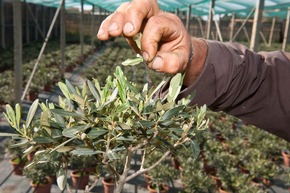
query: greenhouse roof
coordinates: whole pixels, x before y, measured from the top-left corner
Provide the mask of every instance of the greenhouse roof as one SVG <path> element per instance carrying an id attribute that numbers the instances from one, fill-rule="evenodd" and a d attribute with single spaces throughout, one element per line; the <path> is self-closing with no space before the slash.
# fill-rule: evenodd
<path id="1" fill-rule="evenodd" d="M 188 5 L 191 5 L 191 11 L 192 15 L 199 16 L 203 16 L 208 15 L 209 9 L 209 4 L 211 0 L 158 0 L 159 5 L 162 10 L 169 11 L 173 11 L 177 9 L 186 10 Z M 237 2 L 236 0 L 215 0 L 215 14 L 229 14 L 233 13 L 237 14 L 241 16 L 245 16 L 255 7 L 256 1 L 254 0 L 245 0 Z M 265 0 L 265 6 L 264 15 L 271 17 L 279 17 L 284 18 L 286 17 L 288 8 L 290 8 L 290 0 Z M 118 6 L 123 3 L 129 1 L 127 0 L 84 0 L 84 5 L 94 5 L 101 8 L 111 12 L 115 11 Z M 26 2 L 38 4 L 41 4 L 45 6 L 55 7 L 59 6 L 60 0 L 26 0 Z M 65 0 L 66 8 L 75 7 L 79 7 L 81 0 Z"/>

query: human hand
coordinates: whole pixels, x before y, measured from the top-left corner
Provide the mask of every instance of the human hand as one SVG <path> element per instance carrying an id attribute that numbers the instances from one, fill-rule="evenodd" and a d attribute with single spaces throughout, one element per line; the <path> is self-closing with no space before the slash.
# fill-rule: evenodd
<path id="1" fill-rule="evenodd" d="M 105 19 L 101 25 L 98 34 L 98 38 L 102 40 L 106 40 L 112 37 L 123 35 L 134 50 L 142 55 L 149 67 L 157 71 L 173 74 L 185 71 L 191 57 L 191 52 L 192 52 L 190 36 L 179 18 L 175 15 L 161 11 L 158 6 L 157 0 L 133 0 L 129 3 L 124 3 L 112 14 Z M 142 33 L 141 43 L 142 47 L 140 51 L 133 40 L 133 36 L 140 32 Z"/>

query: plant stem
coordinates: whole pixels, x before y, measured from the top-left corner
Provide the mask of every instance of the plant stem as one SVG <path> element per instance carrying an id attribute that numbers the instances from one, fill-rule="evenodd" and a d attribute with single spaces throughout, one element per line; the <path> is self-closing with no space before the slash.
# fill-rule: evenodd
<path id="1" fill-rule="evenodd" d="M 149 167 L 145 169 L 141 169 L 141 168 L 136 172 L 133 174 L 132 174 L 126 178 L 126 182 L 127 182 L 132 179 L 136 177 L 141 174 L 142 174 L 151 170 L 161 163 L 170 153 L 171 151 L 169 150 L 164 153 L 164 154 L 159 160 Z"/>
<path id="2" fill-rule="evenodd" d="M 131 167 L 131 163 L 133 151 L 131 150 L 133 149 L 132 146 L 130 146 L 127 151 L 126 162 L 124 166 L 123 174 L 121 175 L 120 175 L 115 192 L 116 193 L 121 193 L 122 190 L 127 180 L 128 173 Z"/>

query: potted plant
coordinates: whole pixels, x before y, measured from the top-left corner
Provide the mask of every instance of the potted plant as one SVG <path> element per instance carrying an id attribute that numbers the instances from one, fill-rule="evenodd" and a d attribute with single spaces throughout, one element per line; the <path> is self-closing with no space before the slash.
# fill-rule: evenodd
<path id="1" fill-rule="evenodd" d="M 101 87 L 97 80 L 91 81 L 88 80 L 81 89 L 73 86 L 70 82 L 66 81 L 65 83 L 60 82 L 59 86 L 63 94 L 58 103 L 39 103 L 39 100 L 33 101 L 23 125 L 19 125 L 15 123 L 15 117 L 20 120 L 18 109 L 15 112 L 10 105 L 6 107 L 10 110 L 5 113 L 7 118 L 17 133 L 20 138 L 26 139 L 27 145 L 38 145 L 45 146 L 47 150 L 51 153 L 56 151 L 61 153 L 63 157 L 60 172 L 58 172 L 58 184 L 61 189 L 64 189 L 66 180 L 64 165 L 68 162 L 66 158 L 68 153 L 79 155 L 92 155 L 96 156 L 100 164 L 107 166 L 114 174 L 116 181 L 116 192 L 121 192 L 125 183 L 135 177 L 149 171 L 158 165 L 171 154 L 172 150 L 181 146 L 185 143 L 194 143 L 196 135 L 204 130 L 207 126 L 207 120 L 205 119 L 206 107 L 201 108 L 188 106 L 192 96 L 176 101 L 182 85 L 182 74 L 177 74 L 168 81 L 164 81 L 156 87 L 150 88 L 146 84 L 140 92 L 134 85 L 128 81 L 120 67 L 116 67 L 115 78 L 108 76 L 105 86 Z M 133 174 L 129 174 L 133 152 L 143 150 L 140 162 L 142 163 L 140 169 Z M 150 152 L 159 151 L 162 155 L 158 161 L 147 167 L 144 167 L 144 163 Z M 122 152 L 125 158 L 123 163 L 123 167 L 120 174 L 113 166 L 113 163 L 119 159 L 118 152 Z M 160 89 L 167 82 L 169 83 L 169 92 L 167 95 L 156 97 L 157 93 Z M 41 111 L 36 116 L 36 111 L 40 105 Z"/>
<path id="2" fill-rule="evenodd" d="M 15 139 L 10 139 L 6 145 L 5 149 L 6 151 L 10 156 L 10 162 L 13 167 L 13 173 L 16 175 L 22 175 L 23 173 L 23 169 L 26 163 L 27 159 L 24 155 L 23 150 L 24 152 L 24 147 L 16 144 L 20 143 L 21 145 L 21 141 L 13 140 Z"/>
<path id="3" fill-rule="evenodd" d="M 214 192 L 216 188 L 215 184 L 212 183 L 212 181 L 210 177 L 203 169 L 204 168 L 203 164 L 204 163 L 190 157 L 188 157 L 188 159 L 185 158 L 181 160 L 182 166 L 180 171 L 181 173 L 181 179 L 183 184 L 184 192 L 190 193 L 193 192 L 206 193 L 210 192 Z"/>
<path id="4" fill-rule="evenodd" d="M 31 180 L 30 183 L 30 184 L 33 189 L 35 193 L 50 193 L 51 189 L 51 184 L 52 184 L 51 180 L 47 175 L 46 177 L 46 173 L 42 171 L 41 167 L 39 167 L 35 166 L 35 167 L 27 169 L 24 169 L 24 175 Z"/>
<path id="5" fill-rule="evenodd" d="M 173 183 L 173 180 L 177 178 L 179 171 L 175 168 L 173 167 L 170 156 L 169 156 L 161 162 L 159 166 L 152 169 L 147 173 L 149 177 L 149 183 L 147 187 L 150 193 L 157 192 L 168 192 L 169 188 L 168 184 Z M 162 152 L 155 151 L 148 154 L 146 159 L 145 162 L 145 167 L 148 167 L 152 165 L 158 161 L 163 156 Z"/>
<path id="6" fill-rule="evenodd" d="M 76 189 L 85 189 L 89 182 L 89 178 L 92 171 L 96 170 L 96 165 L 91 165 L 96 163 L 95 157 L 91 155 L 71 155 L 69 159 L 69 168 L 72 170 L 70 174 L 72 179 L 73 187 Z"/>

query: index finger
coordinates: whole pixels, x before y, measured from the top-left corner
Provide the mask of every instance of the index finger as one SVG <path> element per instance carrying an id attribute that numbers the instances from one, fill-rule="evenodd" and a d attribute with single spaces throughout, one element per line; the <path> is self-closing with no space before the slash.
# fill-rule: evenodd
<path id="1" fill-rule="evenodd" d="M 123 27 L 123 34 L 126 36 L 132 37 L 133 36 L 140 32 L 142 24 L 151 17 L 158 14 L 160 11 L 157 0 L 132 0 L 130 4 L 128 6 L 126 10 L 126 15 L 124 21 L 125 25 Z"/>

